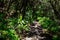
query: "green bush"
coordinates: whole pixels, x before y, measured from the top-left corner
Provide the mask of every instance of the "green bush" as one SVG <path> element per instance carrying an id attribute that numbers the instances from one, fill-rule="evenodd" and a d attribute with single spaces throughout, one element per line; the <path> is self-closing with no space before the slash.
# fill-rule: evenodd
<path id="1" fill-rule="evenodd" d="M 8 30 L 0 30 L 0 36 L 1 40 L 19 40 L 18 35 L 17 35 L 15 30 L 10 29 Z"/>
<path id="2" fill-rule="evenodd" d="M 51 31 L 56 32 L 58 31 L 58 24 L 54 21 L 50 19 L 47 17 L 38 17 L 37 20 L 38 18 L 39 22 L 42 26 L 42 27 Z"/>

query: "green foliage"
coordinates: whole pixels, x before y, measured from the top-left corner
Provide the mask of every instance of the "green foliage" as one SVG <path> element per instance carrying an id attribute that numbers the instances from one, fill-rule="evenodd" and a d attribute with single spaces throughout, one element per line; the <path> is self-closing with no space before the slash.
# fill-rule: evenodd
<path id="1" fill-rule="evenodd" d="M 50 30 L 54 32 L 56 32 L 60 29 L 58 29 L 58 24 L 54 21 L 53 21 L 47 17 L 40 17 L 36 18 L 38 19 L 40 24 L 41 24 L 43 28 Z"/>
<path id="2" fill-rule="evenodd" d="M 29 29 L 28 24 L 27 26 L 28 22 L 27 22 L 23 20 L 22 21 L 22 17 L 21 15 L 18 19 L 18 23 L 17 28 L 21 30 L 20 31 L 24 30 L 28 31 Z"/>
<path id="3" fill-rule="evenodd" d="M 20 36 L 20 34 L 18 34 L 17 32 L 21 32 L 25 30 L 25 31 L 29 31 L 29 25 L 28 24 L 32 23 L 34 20 L 39 20 L 39 22 L 44 29 L 48 29 L 48 31 L 51 31 L 52 33 L 56 35 L 53 35 L 53 40 L 60 40 L 60 36 L 59 36 L 60 34 L 57 33 L 60 33 L 60 20 L 59 19 L 60 19 L 60 1 L 58 0 L 56 1 L 56 0 L 27 0 L 27 1 L 24 1 L 24 0 L 0 0 L 0 5 L 1 7 L 0 7 L 0 38 L 2 38 L 2 40 L 19 40 L 19 37 L 18 36 Z M 24 19 L 23 19 L 23 15 L 24 15 Z M 57 20 L 57 21 L 56 20 Z M 58 20 L 59 20 L 59 21 Z M 58 21 L 58 22 L 57 22 Z"/>
<path id="4" fill-rule="evenodd" d="M 5 20 L 5 14 L 4 13 L 0 13 L 0 36 L 1 40 L 19 40 L 18 35 L 17 35 L 15 30 L 12 29 L 15 28 L 11 25 L 15 25 L 13 24 L 17 22 L 14 20 L 16 19 L 11 19 L 11 18 L 7 20 L 6 18 Z M 14 21 L 15 21 L 15 22 L 14 22 Z"/>
<path id="5" fill-rule="evenodd" d="M 1 40 L 19 40 L 18 35 L 17 35 L 15 30 L 10 29 L 8 30 L 0 30 L 0 36 Z"/>
<path id="6" fill-rule="evenodd" d="M 36 19 L 38 19 L 41 25 L 45 28 L 50 27 L 48 26 L 52 26 L 50 24 L 52 23 L 50 19 L 46 17 L 39 17 Z"/>
<path id="7" fill-rule="evenodd" d="M 53 40 L 58 40 L 58 36 L 56 35 L 54 35 L 53 38 Z"/>

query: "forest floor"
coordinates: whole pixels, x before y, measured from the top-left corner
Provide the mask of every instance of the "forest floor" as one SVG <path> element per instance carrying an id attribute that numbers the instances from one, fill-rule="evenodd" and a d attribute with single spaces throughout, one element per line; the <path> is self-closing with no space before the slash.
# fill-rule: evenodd
<path id="1" fill-rule="evenodd" d="M 47 33 L 47 34 L 43 32 L 43 28 L 40 26 L 38 22 L 34 22 L 34 23 L 30 25 L 30 31 L 26 32 L 26 31 L 21 34 L 22 35 L 21 40 L 52 40 L 52 36 L 51 35 Z M 45 31 L 45 30 L 44 29 L 44 31 Z"/>

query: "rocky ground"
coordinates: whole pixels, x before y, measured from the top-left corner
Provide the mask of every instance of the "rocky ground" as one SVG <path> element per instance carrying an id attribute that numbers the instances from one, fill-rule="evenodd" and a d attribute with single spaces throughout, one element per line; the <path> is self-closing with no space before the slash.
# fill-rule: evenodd
<path id="1" fill-rule="evenodd" d="M 44 33 L 48 30 L 43 29 L 40 24 L 36 21 L 35 21 L 30 25 L 30 29 L 29 32 L 25 32 L 21 34 L 23 35 L 21 40 L 52 40 L 52 36 L 48 33 Z"/>

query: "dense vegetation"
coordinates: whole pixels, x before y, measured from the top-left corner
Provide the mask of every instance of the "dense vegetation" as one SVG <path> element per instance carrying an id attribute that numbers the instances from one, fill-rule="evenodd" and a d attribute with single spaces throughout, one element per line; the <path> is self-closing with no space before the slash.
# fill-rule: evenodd
<path id="1" fill-rule="evenodd" d="M 25 31 L 29 31 L 29 26 L 32 22 L 33 24 L 33 21 L 38 20 L 38 21 L 43 28 L 43 29 L 47 29 L 48 31 L 46 32 L 52 34 L 53 38 L 53 40 L 60 40 L 60 0 L 0 0 L 0 39 L 3 40 L 17 40 L 21 39 L 21 37 L 20 33 L 25 30 Z"/>

